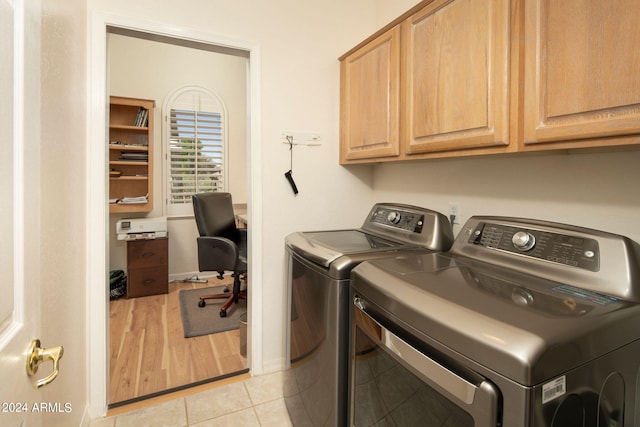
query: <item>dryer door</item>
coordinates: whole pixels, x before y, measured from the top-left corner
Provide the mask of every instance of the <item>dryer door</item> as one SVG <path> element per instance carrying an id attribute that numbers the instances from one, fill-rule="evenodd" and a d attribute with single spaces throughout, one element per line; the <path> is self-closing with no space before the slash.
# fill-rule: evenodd
<path id="1" fill-rule="evenodd" d="M 494 427 L 499 425 L 501 409 L 501 394 L 495 385 L 487 379 L 468 370 L 446 366 L 436 353 L 417 343 L 409 343 L 405 333 L 395 328 L 391 319 L 380 316 L 380 312 L 356 294 L 353 300 L 352 323 L 353 340 L 351 349 L 353 378 L 351 392 L 351 425 L 356 426 L 387 424 L 393 425 L 435 427 L 450 425 L 458 427 Z"/>

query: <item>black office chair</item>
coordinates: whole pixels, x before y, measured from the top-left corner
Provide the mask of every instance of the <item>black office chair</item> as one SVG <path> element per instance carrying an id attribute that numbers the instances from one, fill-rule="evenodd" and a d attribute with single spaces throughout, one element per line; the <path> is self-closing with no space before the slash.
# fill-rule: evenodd
<path id="1" fill-rule="evenodd" d="M 238 303 L 240 299 L 247 299 L 246 291 L 241 291 L 241 276 L 247 273 L 247 230 L 237 228 L 233 208 L 231 194 L 216 192 L 193 195 L 192 199 L 196 223 L 200 237 L 197 238 L 199 271 L 217 271 L 219 279 L 223 279 L 225 271 L 232 271 L 234 279 L 232 293 L 227 292 L 222 294 L 201 296 L 198 303 L 199 307 L 205 307 L 207 299 L 227 299 L 220 311 L 220 317 L 226 317 L 228 308 L 234 303 Z"/>

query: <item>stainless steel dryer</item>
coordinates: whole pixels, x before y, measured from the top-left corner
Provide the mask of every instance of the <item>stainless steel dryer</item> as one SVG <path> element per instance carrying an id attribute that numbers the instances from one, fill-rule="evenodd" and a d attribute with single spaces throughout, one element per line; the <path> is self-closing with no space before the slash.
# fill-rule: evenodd
<path id="1" fill-rule="evenodd" d="M 352 425 L 436 426 L 461 427 L 634 427 L 640 425 L 640 250 L 638 244 L 623 236 L 572 226 L 532 220 L 495 217 L 473 217 L 464 225 L 449 253 L 406 255 L 362 263 L 352 271 L 353 346 Z"/>
<path id="2" fill-rule="evenodd" d="M 285 402 L 294 425 L 329 426 L 345 426 L 348 422 L 348 390 L 349 298 L 349 275 L 353 267 L 363 261 L 404 254 L 448 250 L 454 240 L 449 220 L 440 213 L 419 207 L 399 204 L 380 203 L 373 206 L 360 229 L 299 232 L 286 236 L 288 258 L 289 326 L 288 343 L 290 368 L 285 375 Z"/>

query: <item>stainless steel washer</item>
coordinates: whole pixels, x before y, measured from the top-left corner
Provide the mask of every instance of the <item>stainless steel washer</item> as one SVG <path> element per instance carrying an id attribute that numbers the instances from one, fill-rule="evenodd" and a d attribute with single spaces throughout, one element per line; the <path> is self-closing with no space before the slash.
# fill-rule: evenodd
<path id="1" fill-rule="evenodd" d="M 349 300 L 349 275 L 353 267 L 363 261 L 404 254 L 447 250 L 453 242 L 451 227 L 446 217 L 434 211 L 414 206 L 386 203 L 375 204 L 359 229 L 301 232 L 294 233 L 285 238 L 288 255 L 289 324 L 288 345 L 290 368 L 285 375 L 285 402 L 294 425 L 329 426 L 345 426 L 348 422 L 348 390 Z"/>
<path id="2" fill-rule="evenodd" d="M 401 256 L 362 263 L 352 271 L 352 373 L 352 425 L 524 427 L 640 426 L 640 381 L 640 246 L 626 237 L 594 230 L 540 221 L 495 217 L 473 217 L 465 224 L 449 252 Z"/>

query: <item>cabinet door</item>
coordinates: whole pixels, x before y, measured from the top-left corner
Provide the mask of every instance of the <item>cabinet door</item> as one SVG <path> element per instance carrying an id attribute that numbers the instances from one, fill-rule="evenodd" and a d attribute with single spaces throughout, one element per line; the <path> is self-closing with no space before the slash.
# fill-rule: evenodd
<path id="1" fill-rule="evenodd" d="M 403 91 L 407 111 L 403 115 L 405 151 L 409 154 L 509 145 L 509 67 L 510 7 L 509 0 L 435 0 L 403 23 L 403 43 L 406 47 L 404 68 Z"/>
<path id="2" fill-rule="evenodd" d="M 400 67 L 399 63 L 400 51 L 400 28 L 396 26 L 348 56 L 341 62 L 341 163 L 350 160 L 367 159 L 399 155 L 399 113 Z"/>
<path id="3" fill-rule="evenodd" d="M 584 144 L 584 140 L 598 138 L 595 145 L 606 145 L 608 140 L 640 133 L 640 0 L 603 1 L 599 0 L 526 0 L 525 5 L 525 92 L 524 143 L 532 146 L 550 142 L 571 141 L 577 146 Z"/>

